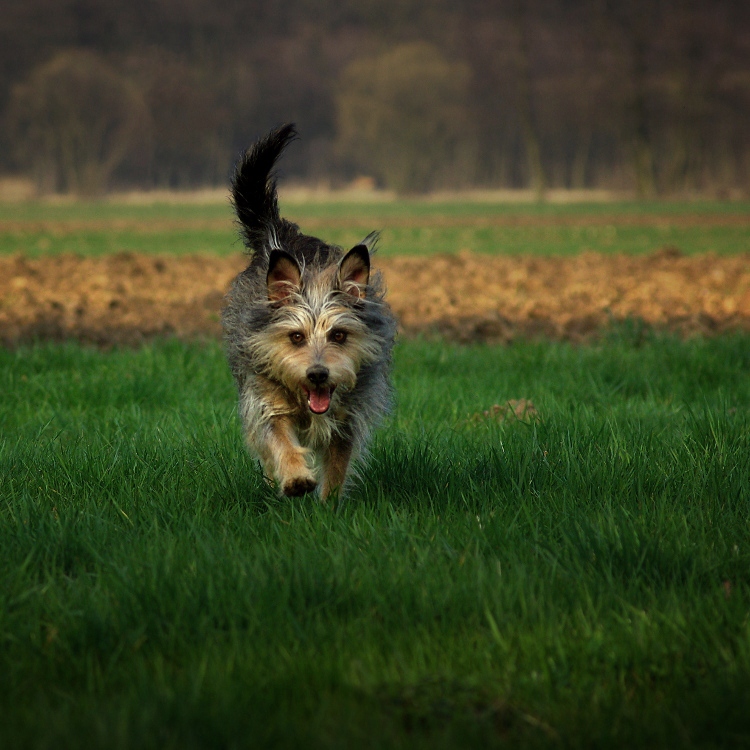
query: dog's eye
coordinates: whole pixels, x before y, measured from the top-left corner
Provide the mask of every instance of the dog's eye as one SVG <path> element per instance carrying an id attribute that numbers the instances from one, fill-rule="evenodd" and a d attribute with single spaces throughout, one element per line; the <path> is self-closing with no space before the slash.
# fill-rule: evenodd
<path id="1" fill-rule="evenodd" d="M 335 343 L 339 344 L 343 344 L 347 339 L 348 335 L 346 331 L 340 330 L 334 330 L 330 335 L 330 340 Z"/>
<path id="2" fill-rule="evenodd" d="M 303 344 L 305 340 L 305 336 L 302 332 L 296 331 L 289 334 L 290 341 L 295 345 L 299 345 Z"/>

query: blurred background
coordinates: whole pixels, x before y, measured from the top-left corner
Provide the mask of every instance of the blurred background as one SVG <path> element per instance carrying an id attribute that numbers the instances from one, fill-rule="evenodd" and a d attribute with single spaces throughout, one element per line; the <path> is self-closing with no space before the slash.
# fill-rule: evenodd
<path id="1" fill-rule="evenodd" d="M 240 151 L 275 124 L 294 120 L 303 138 L 284 160 L 286 182 L 337 188 L 352 185 L 384 188 L 407 194 L 470 188 L 599 189 L 630 192 L 642 196 L 698 194 L 719 197 L 745 197 L 750 191 L 750 1 L 729 0 L 284 0 L 2 0 L 0 19 L 0 176 L 21 181 L 40 193 L 68 192 L 91 196 L 113 190 L 169 188 L 178 189 L 223 185 Z"/>

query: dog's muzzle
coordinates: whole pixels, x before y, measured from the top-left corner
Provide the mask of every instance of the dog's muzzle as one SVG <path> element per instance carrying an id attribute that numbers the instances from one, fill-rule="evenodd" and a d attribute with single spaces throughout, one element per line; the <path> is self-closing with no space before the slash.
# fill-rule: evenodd
<path id="1" fill-rule="evenodd" d="M 307 370 L 306 375 L 307 379 L 312 387 L 305 387 L 305 391 L 308 399 L 308 405 L 311 411 L 316 414 L 322 414 L 328 411 L 335 386 L 328 385 L 329 369 L 322 365 L 314 365 Z"/>

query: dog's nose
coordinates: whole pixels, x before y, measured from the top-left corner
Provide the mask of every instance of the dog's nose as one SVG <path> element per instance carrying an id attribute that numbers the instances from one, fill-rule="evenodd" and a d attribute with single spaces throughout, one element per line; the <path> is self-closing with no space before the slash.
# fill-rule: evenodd
<path id="1" fill-rule="evenodd" d="M 329 370 L 324 366 L 320 365 L 316 365 L 307 369 L 306 375 L 309 381 L 316 386 L 320 386 L 327 382 L 329 375 Z"/>

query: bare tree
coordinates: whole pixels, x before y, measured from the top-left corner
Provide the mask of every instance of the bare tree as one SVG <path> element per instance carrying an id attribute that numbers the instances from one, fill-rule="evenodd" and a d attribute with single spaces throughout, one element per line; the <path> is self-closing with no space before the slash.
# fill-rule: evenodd
<path id="1" fill-rule="evenodd" d="M 113 173 L 140 139 L 148 126 L 148 113 L 143 98 L 137 88 L 117 72 L 101 58 L 90 52 L 73 51 L 63 53 L 33 71 L 24 83 L 17 85 L 12 92 L 8 118 L 17 160 L 33 173 L 41 190 L 58 190 L 86 194 L 96 194 L 106 189 Z"/>
<path id="2" fill-rule="evenodd" d="M 514 187 L 601 187 L 634 189 L 643 195 L 697 190 L 729 195 L 750 190 L 750 3 L 739 0 L 621 0 L 378 0 L 285 0 L 284 4 L 249 0 L 148 0 L 4 0 L 0 27 L 0 170 L 21 169 L 48 189 L 96 192 L 113 184 L 191 185 L 224 182 L 231 157 L 274 123 L 296 120 L 304 139 L 284 167 L 291 177 L 338 181 L 360 170 L 407 191 L 475 184 Z"/>
<path id="3" fill-rule="evenodd" d="M 189 65 L 175 56 L 162 52 L 143 55 L 129 60 L 128 67 L 141 89 L 151 117 L 148 172 L 152 181 L 159 185 L 182 188 L 192 185 L 216 183 L 225 177 L 231 157 L 229 144 L 228 107 L 221 97 L 222 91 L 219 84 L 209 72 Z"/>
<path id="4" fill-rule="evenodd" d="M 515 70 L 515 104 L 518 114 L 527 157 L 531 187 L 541 199 L 544 195 L 548 182 L 542 158 L 540 138 L 534 115 L 532 94 L 533 78 L 532 80 L 528 11 L 524 0 L 514 0 L 511 17 L 515 40 L 514 66 Z"/>
<path id="5" fill-rule="evenodd" d="M 339 146 L 357 167 L 369 171 L 389 186 L 403 192 L 419 192 L 449 184 L 458 185 L 471 180 L 474 160 L 471 121 L 466 103 L 467 87 L 470 72 L 467 64 L 448 61 L 435 46 L 421 42 L 401 45 L 376 57 L 357 60 L 346 68 L 340 83 L 337 100 Z"/>

